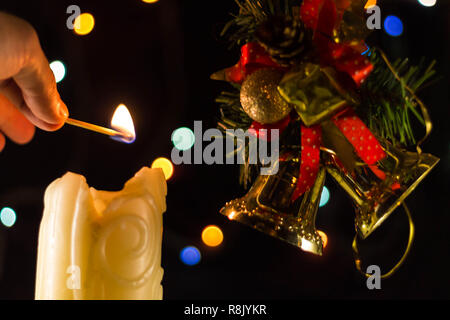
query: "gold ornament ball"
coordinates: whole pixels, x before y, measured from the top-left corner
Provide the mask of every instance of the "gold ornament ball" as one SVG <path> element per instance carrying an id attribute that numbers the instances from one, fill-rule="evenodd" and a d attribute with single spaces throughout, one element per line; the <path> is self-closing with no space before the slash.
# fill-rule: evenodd
<path id="1" fill-rule="evenodd" d="M 273 68 L 264 68 L 256 71 L 247 77 L 241 86 L 240 97 L 241 104 L 244 110 L 250 118 L 260 123 L 265 124 L 274 123 L 283 119 L 289 114 L 292 108 L 290 104 L 282 98 L 277 89 L 277 87 L 283 76 L 283 72 Z"/>

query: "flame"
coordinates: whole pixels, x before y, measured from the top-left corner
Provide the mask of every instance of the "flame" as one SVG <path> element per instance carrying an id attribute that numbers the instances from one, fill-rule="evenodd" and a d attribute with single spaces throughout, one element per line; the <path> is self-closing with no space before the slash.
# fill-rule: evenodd
<path id="1" fill-rule="evenodd" d="M 120 137 L 114 137 L 119 140 L 128 143 L 133 143 L 136 137 L 134 125 L 131 115 L 128 109 L 124 104 L 120 104 L 116 109 L 113 116 L 111 120 L 111 127 L 114 129 L 124 134 Z"/>

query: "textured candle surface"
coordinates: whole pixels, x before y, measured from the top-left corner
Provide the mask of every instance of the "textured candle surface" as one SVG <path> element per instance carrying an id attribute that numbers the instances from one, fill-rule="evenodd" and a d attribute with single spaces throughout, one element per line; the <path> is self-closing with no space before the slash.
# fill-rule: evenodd
<path id="1" fill-rule="evenodd" d="M 132 179 L 127 182 L 121 191 L 101 191 L 90 188 L 83 176 L 69 172 L 49 185 L 45 193 L 44 204 L 44 212 L 39 233 L 37 271 L 35 299 L 46 299 L 162 299 L 162 290 L 161 281 L 164 273 L 161 265 L 162 215 L 166 208 L 165 198 L 167 191 L 166 182 L 162 170 L 143 167 Z"/>

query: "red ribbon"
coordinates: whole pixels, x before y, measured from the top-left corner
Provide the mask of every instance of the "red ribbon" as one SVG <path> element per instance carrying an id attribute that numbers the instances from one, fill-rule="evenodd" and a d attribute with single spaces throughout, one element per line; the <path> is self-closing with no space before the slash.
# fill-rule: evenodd
<path id="1" fill-rule="evenodd" d="M 380 179 L 385 179 L 385 173 L 376 167 L 376 163 L 387 156 L 376 138 L 359 117 L 357 117 L 352 108 L 348 107 L 342 112 L 333 118 L 332 120 L 353 147 L 356 153 Z M 305 192 L 309 190 L 314 183 L 319 170 L 321 138 L 321 129 L 320 125 L 308 127 L 301 125 L 301 159 L 299 179 L 295 190 L 292 196 L 292 200 L 294 201 Z"/>
<path id="2" fill-rule="evenodd" d="M 333 118 L 334 123 L 353 146 L 357 155 L 367 164 L 371 166 L 380 160 L 387 156 L 386 155 L 377 139 L 362 121 L 354 112 L 351 108 L 348 108 L 338 116 Z"/>
<path id="3" fill-rule="evenodd" d="M 385 179 L 385 173 L 376 167 L 376 163 L 386 157 L 386 154 L 376 138 L 363 122 L 357 117 L 351 108 L 347 108 L 341 113 L 333 118 L 334 123 L 352 145 L 356 153 L 369 167 L 375 175 L 381 179 Z"/>
<path id="4" fill-rule="evenodd" d="M 361 54 L 355 47 L 349 44 L 336 43 L 332 40 L 333 32 L 340 22 L 342 18 L 342 12 L 349 6 L 351 1 L 339 1 L 339 12 L 335 0 L 304 0 L 300 10 L 300 17 L 306 27 L 311 28 L 314 32 L 314 42 L 320 56 L 321 63 L 325 65 L 331 65 L 337 70 L 342 72 L 350 76 L 357 87 L 363 83 L 373 69 L 373 66 L 366 57 Z"/>
<path id="5" fill-rule="evenodd" d="M 301 156 L 300 173 L 298 179 L 296 188 L 292 196 L 292 201 L 294 201 L 305 192 L 311 188 L 315 181 L 319 170 L 320 162 L 320 150 L 322 133 L 320 124 L 308 127 L 301 125 Z"/>
<path id="6" fill-rule="evenodd" d="M 282 67 L 271 58 L 271 57 L 262 46 L 255 42 L 249 42 L 241 47 L 241 56 L 239 61 L 236 65 L 225 70 L 226 80 L 237 83 L 242 83 L 248 75 L 261 68 L 266 67 L 271 67 L 286 70 L 286 68 Z"/>

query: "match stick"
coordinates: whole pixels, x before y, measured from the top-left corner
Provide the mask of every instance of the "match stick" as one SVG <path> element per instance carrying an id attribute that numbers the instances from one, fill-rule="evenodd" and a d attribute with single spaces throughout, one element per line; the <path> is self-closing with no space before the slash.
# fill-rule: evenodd
<path id="1" fill-rule="evenodd" d="M 132 137 L 126 133 L 118 131 L 108 128 L 96 125 L 86 122 L 74 119 L 68 118 L 67 118 L 65 122 L 65 123 L 92 131 L 103 134 L 108 135 L 116 139 L 121 140 L 124 142 L 131 142 L 135 139 Z"/>

